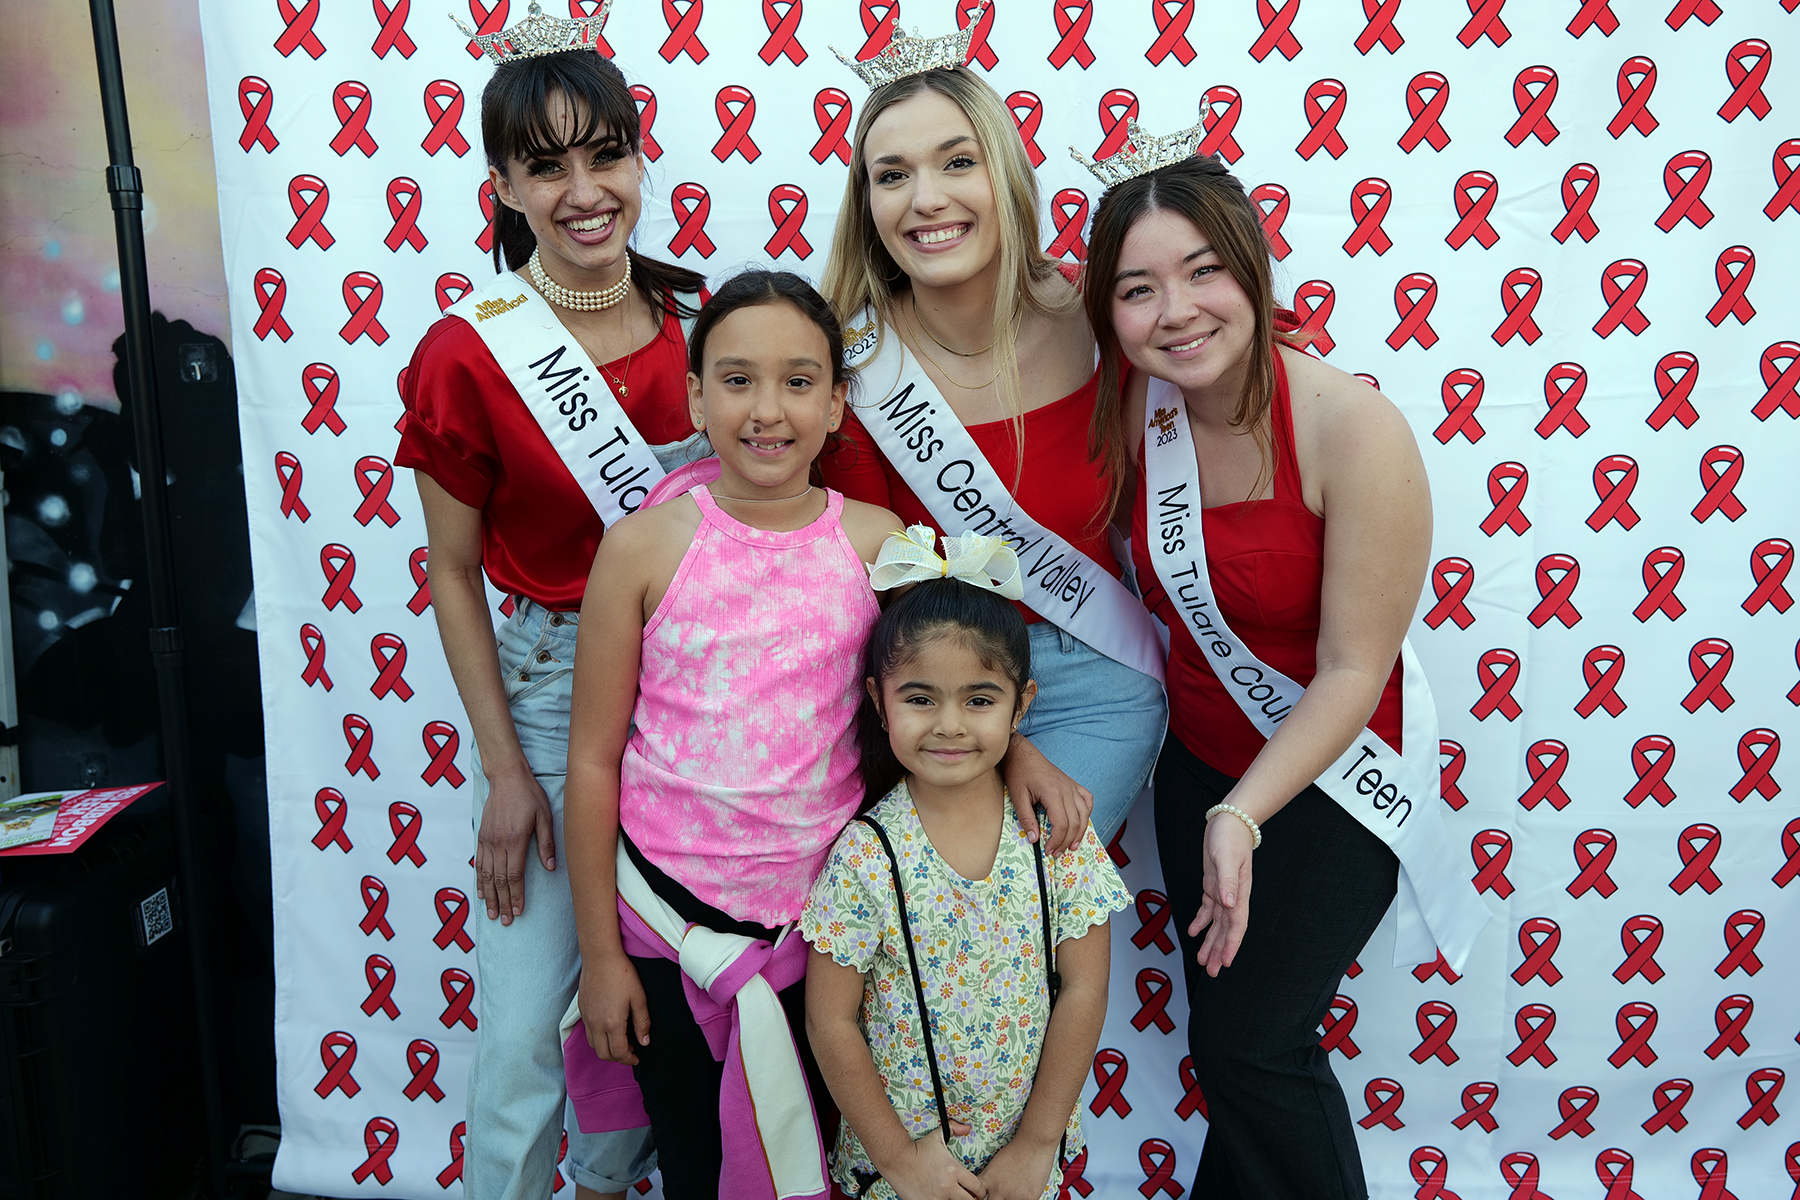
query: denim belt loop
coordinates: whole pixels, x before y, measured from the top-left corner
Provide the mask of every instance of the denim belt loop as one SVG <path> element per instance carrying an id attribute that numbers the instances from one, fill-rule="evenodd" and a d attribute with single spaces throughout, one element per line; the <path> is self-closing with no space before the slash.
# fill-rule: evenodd
<path id="1" fill-rule="evenodd" d="M 1057 627 L 1057 631 L 1059 639 L 1061 652 L 1067 654 L 1074 652 L 1076 645 L 1076 639 L 1067 630 Z"/>

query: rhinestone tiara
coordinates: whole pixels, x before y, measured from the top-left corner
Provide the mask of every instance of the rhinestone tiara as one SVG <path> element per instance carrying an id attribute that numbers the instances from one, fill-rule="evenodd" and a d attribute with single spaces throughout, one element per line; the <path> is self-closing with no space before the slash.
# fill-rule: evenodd
<path id="1" fill-rule="evenodd" d="M 545 16 L 538 0 L 531 0 L 527 17 L 511 27 L 495 34 L 479 34 L 452 14 L 451 18 L 463 33 L 479 45 L 492 60 L 500 64 L 519 59 L 553 54 L 571 50 L 597 50 L 613 0 L 603 0 L 597 14 L 589 17 L 568 19 Z"/>
<path id="2" fill-rule="evenodd" d="M 1108 189 L 1128 180 L 1185 160 L 1195 154 L 1205 135 L 1204 120 L 1188 128 L 1160 137 L 1146 133 L 1135 119 L 1128 119 L 1126 143 L 1112 155 L 1098 162 L 1089 159 L 1071 146 L 1070 155 L 1089 169 Z"/>
<path id="3" fill-rule="evenodd" d="M 921 38 L 916 31 L 909 37 L 897 26 L 889 43 L 879 54 L 864 63 L 842 55 L 832 46 L 832 52 L 873 90 L 901 79 L 933 70 L 954 68 L 966 64 L 976 27 L 988 7 L 986 2 L 973 11 L 966 26 L 952 34 L 934 38 Z"/>

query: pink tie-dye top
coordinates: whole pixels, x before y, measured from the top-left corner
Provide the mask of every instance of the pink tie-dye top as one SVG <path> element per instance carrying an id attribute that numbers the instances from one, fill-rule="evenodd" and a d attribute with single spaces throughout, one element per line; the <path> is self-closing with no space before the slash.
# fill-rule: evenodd
<path id="1" fill-rule="evenodd" d="M 861 694 L 861 652 L 879 611 L 866 571 L 841 526 L 842 495 L 828 491 L 825 513 L 803 529 L 777 532 L 748 527 L 721 510 L 703 485 L 688 492 L 701 511 L 701 522 L 666 594 L 644 629 L 635 725 L 621 764 L 621 825 L 647 858 L 699 898 L 737 919 L 774 926 L 795 920 L 832 845 L 861 800 L 853 722 Z"/>

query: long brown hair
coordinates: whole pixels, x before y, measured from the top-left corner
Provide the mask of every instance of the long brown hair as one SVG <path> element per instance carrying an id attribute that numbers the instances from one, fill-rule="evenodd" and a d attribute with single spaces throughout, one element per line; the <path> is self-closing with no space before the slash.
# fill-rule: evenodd
<path id="1" fill-rule="evenodd" d="M 1099 460 L 1108 474 L 1113 504 L 1130 469 L 1122 420 L 1122 354 L 1112 321 L 1113 285 L 1124 240 L 1137 221 L 1151 211 L 1167 211 L 1183 216 L 1205 232 L 1212 247 L 1249 298 L 1256 320 L 1243 390 L 1229 419 L 1231 426 L 1246 430 L 1255 438 L 1264 462 L 1249 498 L 1258 494 L 1272 469 L 1268 417 L 1275 390 L 1274 343 L 1302 346 L 1310 339 L 1303 333 L 1277 330 L 1274 317 L 1276 308 L 1269 247 L 1258 210 L 1241 184 L 1217 157 L 1192 157 L 1114 186 L 1103 194 L 1094 216 L 1083 277 L 1083 301 L 1101 350 L 1098 393 L 1090 427 L 1090 457 Z"/>

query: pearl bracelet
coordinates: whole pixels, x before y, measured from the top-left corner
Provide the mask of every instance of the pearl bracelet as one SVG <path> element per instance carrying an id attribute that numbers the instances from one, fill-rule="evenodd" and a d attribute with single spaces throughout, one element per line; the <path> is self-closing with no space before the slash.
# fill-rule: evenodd
<path id="1" fill-rule="evenodd" d="M 1222 813 L 1228 813 L 1238 818 L 1248 827 L 1253 837 L 1253 849 L 1260 848 L 1263 838 L 1258 823 L 1242 809 L 1227 803 L 1221 803 L 1209 809 L 1205 815 L 1205 819 L 1208 823 L 1214 817 Z"/>

